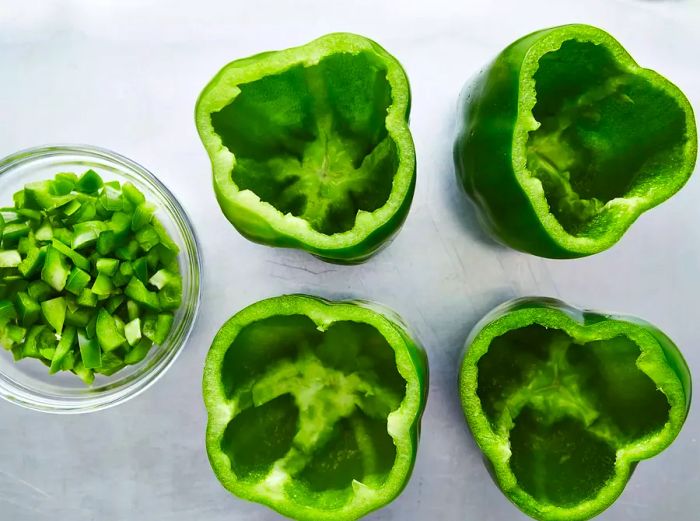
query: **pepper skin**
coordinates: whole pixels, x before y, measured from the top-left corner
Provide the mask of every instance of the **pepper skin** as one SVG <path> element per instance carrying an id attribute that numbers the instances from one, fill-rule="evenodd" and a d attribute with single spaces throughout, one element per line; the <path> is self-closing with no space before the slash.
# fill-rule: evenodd
<path id="1" fill-rule="evenodd" d="M 690 372 L 679 350 L 667 336 L 655 327 L 639 319 L 577 310 L 557 300 L 542 298 L 522 298 L 505 303 L 488 314 L 473 330 L 466 343 L 466 351 L 460 370 L 459 388 L 466 420 L 497 484 L 508 498 L 525 513 L 539 521 L 577 521 L 589 519 L 610 506 L 622 492 L 637 462 L 654 456 L 670 445 L 679 433 L 689 411 L 691 392 Z"/>
<path id="2" fill-rule="evenodd" d="M 235 314 L 218 332 L 208 354 L 203 377 L 203 395 L 208 414 L 206 445 L 211 466 L 224 487 L 241 498 L 262 503 L 291 518 L 304 521 L 352 521 L 392 501 L 402 491 L 410 476 L 416 455 L 421 417 L 428 394 L 428 365 L 424 350 L 411 338 L 399 317 L 389 310 L 366 302 L 332 302 L 304 295 L 288 295 L 260 301 Z"/>
<path id="3" fill-rule="evenodd" d="M 196 105 L 196 127 L 212 163 L 215 194 L 223 213 L 240 233 L 250 240 L 268 245 L 303 249 L 329 262 L 358 263 L 367 259 L 398 232 L 408 213 L 415 188 L 415 151 L 408 125 L 410 106 L 410 88 L 405 72 L 397 60 L 375 42 L 353 33 L 328 34 L 301 47 L 265 53 L 232 62 L 224 67 L 203 90 Z"/>
<path id="4" fill-rule="evenodd" d="M 574 258 L 594 254 L 613 246 L 640 214 L 668 199 L 684 185 L 693 171 L 697 153 L 697 132 L 692 108 L 681 90 L 657 73 L 640 67 L 616 40 L 600 29 L 584 25 L 568 25 L 535 32 L 516 41 L 499 54 L 462 92 L 460 126 L 454 149 L 457 178 L 474 203 L 483 224 L 499 240 L 513 248 L 539 256 L 554 258 Z"/>

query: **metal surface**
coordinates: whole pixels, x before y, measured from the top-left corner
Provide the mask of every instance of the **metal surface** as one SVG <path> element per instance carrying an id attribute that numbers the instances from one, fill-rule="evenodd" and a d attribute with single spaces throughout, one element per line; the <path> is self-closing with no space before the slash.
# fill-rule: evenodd
<path id="1" fill-rule="evenodd" d="M 203 249 L 205 287 L 200 319 L 180 359 L 152 389 L 116 409 L 77 417 L 60 417 L 28 411 L 0 402 L 0 519 L 4 521 L 226 520 L 271 521 L 279 517 L 265 508 L 232 498 L 213 477 L 204 450 L 205 413 L 200 394 L 201 369 L 210 340 L 224 320 L 242 307 L 264 297 L 291 292 L 377 300 L 395 309 L 418 333 L 430 354 L 431 386 L 417 465 L 408 488 L 393 504 L 367 518 L 378 521 L 431 519 L 488 521 L 527 520 L 501 494 L 489 478 L 462 418 L 456 391 L 456 364 L 467 332 L 485 312 L 509 297 L 532 294 L 556 296 L 577 305 L 641 316 L 661 327 L 682 347 L 700 383 L 699 309 L 700 283 L 700 178 L 695 178 L 672 200 L 641 217 L 619 244 L 603 254 L 575 261 L 548 261 L 504 249 L 485 237 L 456 187 L 451 157 L 456 99 L 462 84 L 505 45 L 533 29 L 575 21 L 593 23 L 611 31 L 643 65 L 656 69 L 677 83 L 700 109 L 700 75 L 698 71 L 700 4 L 692 1 L 577 1 L 509 0 L 404 2 L 212 1 L 15 2 L 0 0 L 0 109 L 0 155 L 47 142 L 84 142 L 111 148 L 147 166 L 175 193 L 194 221 Z M 211 191 L 209 162 L 194 130 L 193 106 L 200 89 L 225 62 L 255 53 L 299 44 L 337 29 L 353 31 L 376 39 L 405 64 L 413 89 L 412 129 L 417 146 L 419 177 L 414 205 L 403 230 L 391 246 L 363 266 L 343 267 L 326 264 L 300 252 L 279 250 L 252 244 L 236 233 L 220 212 Z M 700 510 L 700 418 L 697 400 L 677 443 L 654 459 L 640 464 L 621 499 L 598 519 L 606 521 L 695 521 Z"/>

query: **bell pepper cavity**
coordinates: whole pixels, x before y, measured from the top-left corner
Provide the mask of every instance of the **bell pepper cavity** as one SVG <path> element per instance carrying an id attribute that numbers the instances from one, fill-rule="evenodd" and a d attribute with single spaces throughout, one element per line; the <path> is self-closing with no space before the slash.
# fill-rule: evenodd
<path id="1" fill-rule="evenodd" d="M 466 420 L 477 443 L 488 461 L 495 480 L 506 496 L 528 515 L 542 521 L 575 521 L 589 519 L 609 507 L 622 492 L 637 462 L 655 456 L 670 444 L 678 434 L 689 411 L 691 392 L 690 372 L 677 347 L 660 331 L 642 320 L 577 310 L 553 299 L 525 298 L 509 302 L 491 312 L 473 330 L 468 340 L 460 371 L 460 392 Z"/>
<path id="2" fill-rule="evenodd" d="M 584 25 L 568 25 L 534 32 L 510 45 L 463 91 L 461 122 L 454 150 L 458 180 L 476 205 L 483 222 L 499 240 L 514 248 L 544 257 L 569 258 L 594 254 L 614 245 L 640 214 L 666 200 L 683 187 L 693 171 L 697 153 L 697 132 L 691 104 L 677 87 L 652 70 L 641 68 L 614 38 L 598 28 Z"/>
<path id="3" fill-rule="evenodd" d="M 416 453 L 420 420 L 427 393 L 427 360 L 420 346 L 412 340 L 397 317 L 390 312 L 351 302 L 334 303 L 311 297 L 298 295 L 273 298 L 259 302 L 234 315 L 219 331 L 207 356 L 202 391 L 208 412 L 207 449 L 214 472 L 225 487 L 242 498 L 262 503 L 285 515 L 300 520 L 353 520 L 388 503 L 400 493 L 410 476 Z"/>
<path id="4" fill-rule="evenodd" d="M 200 136 L 212 162 L 216 195 L 223 213 L 243 235 L 254 241 L 269 245 L 302 248 L 328 261 L 351 263 L 363 261 L 397 232 L 405 219 L 413 195 L 415 180 L 415 154 L 408 123 L 410 92 L 406 75 L 397 60 L 374 42 L 358 35 L 340 33 L 327 35 L 301 47 L 263 54 L 235 61 L 224 67 L 204 89 L 197 102 L 196 123 Z"/>

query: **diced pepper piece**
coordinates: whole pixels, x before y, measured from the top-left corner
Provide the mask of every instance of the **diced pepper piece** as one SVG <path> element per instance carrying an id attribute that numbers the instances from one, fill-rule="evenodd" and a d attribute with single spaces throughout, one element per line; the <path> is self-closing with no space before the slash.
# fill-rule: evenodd
<path id="1" fill-rule="evenodd" d="M 181 305 L 182 295 L 182 283 L 180 277 L 173 277 L 165 287 L 158 292 L 159 305 L 162 310 L 175 310 Z"/>
<path id="2" fill-rule="evenodd" d="M 50 222 L 47 220 L 42 223 L 42 224 L 35 232 L 35 239 L 38 241 L 51 241 L 53 238 L 53 228 Z"/>
<path id="3" fill-rule="evenodd" d="M 103 187 L 103 180 L 94 170 L 90 169 L 83 173 L 80 177 L 78 181 L 76 186 L 76 190 L 80 192 L 89 194 L 97 192 L 101 188 Z"/>
<path id="4" fill-rule="evenodd" d="M 72 261 L 75 266 L 83 270 L 90 271 L 90 262 L 86 258 L 63 243 L 54 238 L 52 242 L 52 246 L 62 254 Z"/>
<path id="5" fill-rule="evenodd" d="M 26 256 L 19 265 L 18 268 L 23 277 L 28 278 L 38 273 L 45 263 L 46 255 L 46 248 L 40 248 L 34 247 L 28 251 Z"/>
<path id="6" fill-rule="evenodd" d="M 65 290 L 75 295 L 80 296 L 89 283 L 91 279 L 90 275 L 85 271 L 75 266 L 71 271 L 66 284 Z"/>
<path id="7" fill-rule="evenodd" d="M 75 250 L 94 244 L 97 240 L 99 235 L 106 230 L 106 226 L 104 222 L 100 221 L 85 221 L 75 225 L 73 231 L 73 237 L 71 247 Z"/>
<path id="8" fill-rule="evenodd" d="M 8 322 L 13 319 L 17 318 L 17 313 L 14 306 L 11 301 L 7 300 L 0 300 L 0 324 L 4 324 Z"/>
<path id="9" fill-rule="evenodd" d="M 75 188 L 78 181 L 77 175 L 73 173 L 58 173 L 54 178 L 53 187 L 53 191 L 55 195 L 67 195 L 71 193 Z"/>
<path id="10" fill-rule="evenodd" d="M 64 289 L 70 272 L 65 262 L 64 257 L 59 251 L 52 246 L 48 246 L 46 253 L 46 256 L 43 268 L 42 267 L 41 278 L 55 290 L 60 292 Z"/>
<path id="11" fill-rule="evenodd" d="M 135 319 L 140 317 L 140 310 L 138 305 L 135 301 L 131 300 L 127 300 L 127 312 L 129 320 L 132 321 Z"/>
<path id="12" fill-rule="evenodd" d="M 56 347 L 43 347 L 39 349 L 41 357 L 49 361 L 50 362 L 53 358 L 54 355 L 56 351 Z"/>
<path id="13" fill-rule="evenodd" d="M 131 225 L 131 216 L 125 213 L 121 212 L 115 212 L 111 217 L 110 221 L 107 225 L 110 230 L 114 232 L 116 239 L 122 239 L 127 236 L 130 231 Z"/>
<path id="14" fill-rule="evenodd" d="M 101 358 L 101 351 L 100 346 L 96 338 L 91 339 L 81 332 L 78 332 L 78 340 L 81 357 L 84 367 L 89 369 L 101 367 L 102 363 Z"/>
<path id="15" fill-rule="evenodd" d="M 0 346 L 4 347 L 7 350 L 11 350 L 18 344 L 22 343 L 26 335 L 27 331 L 25 328 L 12 324 L 0 324 Z"/>
<path id="16" fill-rule="evenodd" d="M 139 205 L 138 205 L 132 217 L 131 227 L 132 231 L 136 231 L 140 230 L 150 223 L 155 212 L 156 208 L 153 204 L 145 202 Z"/>
<path id="17" fill-rule="evenodd" d="M 22 353 L 24 357 L 40 358 L 41 354 L 40 354 L 37 340 L 41 333 L 46 329 L 46 325 L 42 324 L 40 325 L 36 325 L 31 327 L 28 332 L 24 343 L 22 347 Z"/>
<path id="18" fill-rule="evenodd" d="M 118 357 L 113 353 L 103 353 L 102 360 L 102 364 L 100 368 L 96 368 L 95 372 L 102 374 L 106 376 L 110 376 L 117 372 L 125 367 L 125 363 Z"/>
<path id="19" fill-rule="evenodd" d="M 146 257 L 142 257 L 137 259 L 132 263 L 133 273 L 139 280 L 145 284 L 149 281 L 148 270 L 148 263 Z"/>
<path id="20" fill-rule="evenodd" d="M 66 317 L 66 324 L 83 329 L 87 327 L 95 311 L 88 309 L 83 308 L 79 308 L 72 311 L 68 310 Z"/>
<path id="21" fill-rule="evenodd" d="M 142 282 L 137 277 L 132 277 L 132 278 L 124 290 L 124 294 L 128 297 L 152 310 L 160 310 L 160 305 L 157 294 L 148 290 Z"/>
<path id="22" fill-rule="evenodd" d="M 148 283 L 155 287 L 159 289 L 163 289 L 167 285 L 173 282 L 174 280 L 179 279 L 179 276 L 174 274 L 167 270 L 163 269 L 157 271 L 149 280 L 148 278 Z"/>
<path id="23" fill-rule="evenodd" d="M 18 267 L 22 261 L 20 253 L 16 250 L 0 250 L 0 268 Z"/>
<path id="24" fill-rule="evenodd" d="M 155 344 L 162 345 L 165 341 L 172 328 L 174 318 L 172 314 L 159 314 L 157 318 L 154 336 L 152 339 Z"/>
<path id="25" fill-rule="evenodd" d="M 82 290 L 82 291 L 77 300 L 77 303 L 82 306 L 89 307 L 96 307 L 98 302 L 98 297 L 90 289 L 86 288 Z"/>
<path id="26" fill-rule="evenodd" d="M 53 356 L 49 371 L 50 374 L 54 374 L 61 369 L 62 363 L 64 358 L 71 349 L 76 339 L 76 329 L 73 327 L 67 327 L 63 333 L 61 338 L 57 345 L 56 350 Z"/>
<path id="27" fill-rule="evenodd" d="M 60 207 L 74 200 L 76 196 L 71 194 L 58 196 L 51 193 L 53 181 L 40 181 L 26 184 L 24 190 L 26 207 L 34 209 L 38 209 L 50 211 Z"/>
<path id="28" fill-rule="evenodd" d="M 62 333 L 66 315 L 66 301 L 64 297 L 56 297 L 56 298 L 42 302 L 41 307 L 42 312 L 47 322 L 58 334 Z"/>
<path id="29" fill-rule="evenodd" d="M 104 185 L 104 189 L 98 199 L 104 209 L 110 212 L 122 211 L 124 207 L 120 187 L 117 187 L 109 183 Z"/>
<path id="30" fill-rule="evenodd" d="M 105 307 L 109 313 L 114 314 L 124 301 L 125 299 L 123 295 L 115 295 L 110 297 Z"/>
<path id="31" fill-rule="evenodd" d="M 31 229 L 27 224 L 23 223 L 9 223 L 5 225 L 2 236 L 5 243 L 9 242 L 18 241 L 21 237 L 25 237 L 30 233 Z"/>
<path id="32" fill-rule="evenodd" d="M 28 293 L 24 292 L 18 292 L 15 301 L 15 305 L 18 317 L 21 324 L 26 327 L 32 326 L 39 318 L 41 313 L 41 309 L 39 303 L 34 299 L 30 297 Z"/>
<path id="33" fill-rule="evenodd" d="M 96 263 L 96 268 L 98 272 L 106 275 L 112 277 L 116 272 L 119 266 L 119 262 L 117 259 L 109 258 L 99 258 Z"/>
<path id="34" fill-rule="evenodd" d="M 111 294 L 114 288 L 111 278 L 106 275 L 102 273 L 99 273 L 96 278 L 94 283 L 91 289 L 93 293 L 99 297 L 102 296 L 107 296 Z"/>
<path id="35" fill-rule="evenodd" d="M 60 368 L 60 370 L 65 371 L 71 371 L 76 363 L 76 355 L 74 350 L 70 350 L 63 358 Z"/>
<path id="36" fill-rule="evenodd" d="M 129 322 L 125 326 L 125 336 L 127 341 L 130 346 L 134 346 L 136 344 L 140 341 L 142 337 L 141 328 L 141 323 L 139 318 L 135 318 L 135 319 Z"/>
<path id="37" fill-rule="evenodd" d="M 108 255 L 114 250 L 116 246 L 116 242 L 115 233 L 113 230 L 107 230 L 100 233 L 98 237 L 96 246 L 97 252 L 101 255 Z"/>
<path id="38" fill-rule="evenodd" d="M 64 244 L 66 246 L 71 246 L 73 238 L 73 233 L 65 227 L 54 227 L 53 232 L 53 241 L 57 241 Z"/>
<path id="39" fill-rule="evenodd" d="M 79 201 L 74 199 L 69 203 L 62 208 L 62 213 L 67 216 L 71 216 L 73 215 L 80 209 L 82 205 Z"/>
<path id="40" fill-rule="evenodd" d="M 159 242 L 167 249 L 174 253 L 179 253 L 179 247 L 173 240 L 162 223 L 154 216 L 151 223 L 159 238 Z"/>
<path id="41" fill-rule="evenodd" d="M 30 231 L 30 233 L 25 237 L 20 238 L 18 242 L 17 251 L 22 255 L 26 256 L 32 250 L 38 247 L 34 233 Z"/>
<path id="42" fill-rule="evenodd" d="M 76 224 L 90 221 L 94 220 L 97 214 L 95 202 L 87 200 L 82 202 L 81 206 L 78 212 L 71 217 L 70 222 L 75 225 Z"/>
<path id="43" fill-rule="evenodd" d="M 131 365 L 141 362 L 147 355 L 151 348 L 153 344 L 150 340 L 146 338 L 142 338 L 137 345 L 132 348 L 126 355 L 124 361 L 126 364 Z"/>
<path id="44" fill-rule="evenodd" d="M 117 257 L 122 260 L 126 260 L 130 261 L 135 259 L 137 256 L 140 248 L 139 243 L 135 240 L 130 240 L 126 246 L 118 247 L 115 252 Z"/>
<path id="45" fill-rule="evenodd" d="M 142 192 L 131 183 L 129 182 L 125 182 L 122 187 L 123 196 L 135 207 L 145 203 L 145 197 Z"/>
<path id="46" fill-rule="evenodd" d="M 75 374 L 87 385 L 91 385 L 94 381 L 94 371 L 91 369 L 85 367 L 82 362 L 77 362 L 72 371 Z"/>
<path id="47" fill-rule="evenodd" d="M 96 335 L 101 348 L 105 351 L 111 351 L 123 345 L 126 341 L 125 337 L 120 333 L 115 320 L 105 309 L 100 309 L 97 316 L 96 329 Z"/>
<path id="48" fill-rule="evenodd" d="M 66 304 L 67 312 L 74 312 L 78 310 L 79 306 L 74 295 L 65 295 Z"/>
<path id="49" fill-rule="evenodd" d="M 34 299 L 39 302 L 46 300 L 55 292 L 48 284 L 42 280 L 37 280 L 30 283 L 27 289 L 27 293 Z"/>

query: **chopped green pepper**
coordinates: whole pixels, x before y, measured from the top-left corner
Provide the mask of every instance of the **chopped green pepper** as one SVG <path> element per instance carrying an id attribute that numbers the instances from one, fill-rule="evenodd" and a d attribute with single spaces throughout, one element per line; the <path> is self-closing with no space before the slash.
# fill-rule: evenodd
<path id="1" fill-rule="evenodd" d="M 53 374 L 62 369 L 62 364 L 66 355 L 68 355 L 71 350 L 76 339 L 76 329 L 73 327 L 68 327 L 64 331 L 60 341 L 59 341 L 54 354 L 52 358 L 49 373 Z"/>
<path id="2" fill-rule="evenodd" d="M 609 507 L 622 492 L 637 462 L 654 456 L 671 444 L 678 434 L 688 413 L 691 394 L 690 372 L 679 350 L 668 337 L 655 327 L 638 319 L 577 310 L 553 299 L 525 298 L 508 302 L 487 315 L 470 334 L 460 372 L 460 393 L 466 419 L 478 445 L 488 460 L 496 482 L 510 500 L 527 514 L 541 521 L 576 521 L 589 519 Z"/>
<path id="3" fill-rule="evenodd" d="M 64 257 L 57 249 L 52 246 L 47 247 L 44 265 L 41 272 L 41 279 L 58 292 L 62 291 L 65 287 L 70 271 L 65 261 Z"/>
<path id="4" fill-rule="evenodd" d="M 101 357 L 101 350 L 97 338 L 89 339 L 84 333 L 78 333 L 78 339 L 82 362 L 85 368 L 90 369 L 98 368 L 102 366 Z"/>
<path id="5" fill-rule="evenodd" d="M 415 152 L 408 124 L 410 105 L 410 88 L 405 72 L 397 60 L 375 42 L 354 34 L 338 33 L 324 36 L 301 47 L 266 53 L 235 61 L 225 66 L 203 90 L 196 105 L 196 126 L 212 163 L 216 196 L 224 214 L 246 238 L 263 244 L 304 249 L 328 261 L 344 263 L 362 262 L 375 252 L 399 230 L 408 213 L 415 186 Z"/>
<path id="6" fill-rule="evenodd" d="M 42 312 L 46 321 L 55 331 L 59 335 L 62 333 L 66 315 L 66 300 L 62 297 L 58 297 L 53 299 L 42 302 L 41 307 Z"/>
<path id="7" fill-rule="evenodd" d="M 39 359 L 50 368 L 48 372 L 71 371 L 87 383 L 93 382 L 95 373 L 110 376 L 128 364 L 137 363 L 145 358 L 154 342 L 160 344 L 166 342 L 174 321 L 174 313 L 181 303 L 182 283 L 177 256 L 179 250 L 155 215 L 156 209 L 132 183 L 104 182 L 93 169 L 79 177 L 71 173 L 59 173 L 52 179 L 29 184 L 13 195 L 14 208 L 0 208 L 0 344 L 11 351 L 15 360 L 30 357 Z M 14 214 L 7 223 L 3 214 Z M 157 273 L 151 285 L 148 277 Z"/>
<path id="8" fill-rule="evenodd" d="M 22 260 L 21 256 L 17 250 L 6 250 L 4 251 L 0 250 L 0 268 L 8 268 L 17 267 L 21 264 Z"/>
<path id="9" fill-rule="evenodd" d="M 399 317 L 389 311 L 369 303 L 331 302 L 309 296 L 295 295 L 263 300 L 239 312 L 222 327 L 213 342 L 204 368 L 203 394 L 208 413 L 206 441 L 209 459 L 216 476 L 228 490 L 244 499 L 260 502 L 287 516 L 300 520 L 354 520 L 392 501 L 406 485 L 415 460 L 420 422 L 428 390 L 427 358 L 421 347 L 410 337 Z"/>
<path id="10" fill-rule="evenodd" d="M 32 326 L 39 318 L 41 313 L 41 308 L 38 302 L 26 293 L 24 292 L 18 292 L 16 298 L 16 309 L 18 313 L 19 322 L 26 327 Z"/>
<path id="11" fill-rule="evenodd" d="M 114 317 L 108 313 L 105 309 L 100 309 L 97 316 L 96 329 L 96 335 L 101 348 L 105 351 L 111 351 L 123 345 L 127 340 L 119 330 L 117 323 Z"/>
<path id="12" fill-rule="evenodd" d="M 457 174 L 462 185 L 475 204 L 483 222 L 504 244 L 543 257 L 568 258 L 591 255 L 613 246 L 642 213 L 668 199 L 684 185 L 693 171 L 697 153 L 697 132 L 691 104 L 677 87 L 652 70 L 641 68 L 614 38 L 598 28 L 584 25 L 569 25 L 533 32 L 510 45 L 463 90 L 461 123 L 454 151 Z"/>

